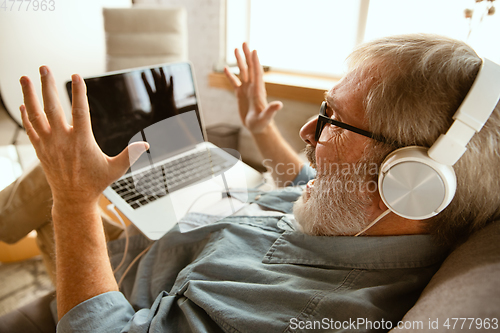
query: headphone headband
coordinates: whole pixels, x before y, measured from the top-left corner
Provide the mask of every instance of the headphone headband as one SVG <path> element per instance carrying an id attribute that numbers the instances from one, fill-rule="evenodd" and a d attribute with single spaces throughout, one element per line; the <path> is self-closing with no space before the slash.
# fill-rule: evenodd
<path id="1" fill-rule="evenodd" d="M 450 165 L 454 165 L 466 151 L 466 146 L 475 133 L 479 132 L 488 119 L 495 108 L 500 98 L 500 65 L 493 62 L 488 59 L 483 58 L 482 64 L 475 80 L 464 100 L 456 112 L 453 117 L 454 121 L 446 134 L 440 136 L 428 151 L 429 157 L 441 164 Z"/>
<path id="2" fill-rule="evenodd" d="M 429 218 L 438 214 L 449 205 L 455 194 L 457 182 L 453 166 L 462 156 L 466 150 L 466 146 L 474 135 L 479 132 L 494 110 L 500 98 L 500 65 L 483 58 L 479 72 L 464 100 L 453 117 L 454 121 L 446 134 L 440 136 L 429 150 L 423 147 L 414 146 L 398 149 L 388 155 L 383 163 L 379 177 L 379 191 L 382 199 L 388 208 L 396 214 L 405 218 L 417 220 Z"/>

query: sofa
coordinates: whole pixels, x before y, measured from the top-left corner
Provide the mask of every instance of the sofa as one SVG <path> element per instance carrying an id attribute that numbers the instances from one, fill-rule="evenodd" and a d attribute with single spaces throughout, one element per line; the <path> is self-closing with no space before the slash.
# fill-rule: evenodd
<path id="1" fill-rule="evenodd" d="M 396 329 L 392 331 L 419 332 L 488 332 L 500 330 L 500 221 L 495 221 L 471 236 L 468 240 L 453 251 L 445 260 L 424 290 L 416 303 L 404 317 L 401 326 L 407 325 L 407 329 Z M 423 323 L 423 329 L 415 328 L 414 323 Z M 459 318 L 467 318 L 465 321 Z"/>

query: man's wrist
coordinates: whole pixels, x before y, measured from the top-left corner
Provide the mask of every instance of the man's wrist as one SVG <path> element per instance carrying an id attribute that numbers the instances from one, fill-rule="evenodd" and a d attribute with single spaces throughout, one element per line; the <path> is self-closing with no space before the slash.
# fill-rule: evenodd
<path id="1" fill-rule="evenodd" d="M 251 133 L 254 137 L 255 138 L 268 136 L 269 135 L 278 130 L 277 129 L 277 128 L 273 119 L 267 126 L 261 130 L 257 132 L 251 132 Z"/>
<path id="2" fill-rule="evenodd" d="M 52 213 L 59 215 L 71 215 L 73 216 L 94 214 L 98 209 L 98 201 L 94 200 L 79 200 L 67 198 L 64 199 L 54 198 L 53 201 Z"/>

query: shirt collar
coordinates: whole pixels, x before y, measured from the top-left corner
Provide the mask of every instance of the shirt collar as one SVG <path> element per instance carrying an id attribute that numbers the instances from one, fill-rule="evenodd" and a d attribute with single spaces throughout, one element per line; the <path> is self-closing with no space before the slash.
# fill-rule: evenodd
<path id="1" fill-rule="evenodd" d="M 275 242 L 264 257 L 263 263 L 272 264 L 296 264 L 355 269 L 385 269 L 425 267 L 442 261 L 446 256 L 448 249 L 439 245 L 428 235 L 378 236 L 380 237 L 370 236 L 357 237 L 349 236 L 312 236 L 297 232 L 284 232 Z"/>

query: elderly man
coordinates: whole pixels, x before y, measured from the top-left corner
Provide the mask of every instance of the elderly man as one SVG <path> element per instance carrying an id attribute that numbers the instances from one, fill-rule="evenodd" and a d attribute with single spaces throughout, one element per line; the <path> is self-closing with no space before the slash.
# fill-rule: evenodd
<path id="1" fill-rule="evenodd" d="M 273 122 L 273 115 L 283 106 L 278 102 L 268 104 L 257 53 L 242 45 L 246 60 L 236 51 L 240 74 L 239 78 L 225 71 L 237 93 L 240 116 L 272 168 L 280 163 L 290 167 L 291 172 L 275 173 L 277 182 L 297 184 L 308 180 L 307 186 L 260 194 L 239 214 L 182 235 L 176 227 L 155 244 L 123 279 L 123 268 L 114 277 L 112 267 L 122 257 L 124 240 L 106 244 L 97 201 L 104 188 L 127 170 L 129 157 L 138 157 L 146 148 L 145 144 L 137 143 L 113 158 L 101 153 L 92 136 L 84 83 L 78 75 L 73 76 L 73 127 L 67 124 L 60 106 L 51 72 L 45 66 L 40 67 L 44 108 L 39 105 L 30 78 L 20 78 L 26 104 L 20 107 L 24 124 L 44 169 L 53 197 L 52 213 L 56 245 L 58 330 L 62 332 L 75 330 L 104 332 L 183 331 L 210 332 L 214 331 L 277 332 L 313 329 L 368 331 L 393 328 L 413 304 L 444 258 L 449 248 L 500 215 L 499 182 L 493 179 L 500 164 L 498 127 L 500 111 L 497 107 L 481 132 L 472 139 L 465 154 L 455 166 L 458 184 L 455 198 L 441 214 L 425 220 L 406 219 L 389 211 L 376 188 L 378 169 L 387 154 L 399 147 L 413 145 L 430 146 L 452 123 L 452 117 L 472 85 L 482 61 L 465 43 L 436 36 L 409 35 L 382 39 L 362 45 L 349 57 L 349 71 L 341 81 L 327 93 L 318 118 L 304 125 L 299 134 L 307 145 L 306 154 L 317 174 L 302 162 L 280 135 Z M 150 244 L 138 234 L 131 241 L 127 264 Z"/>

